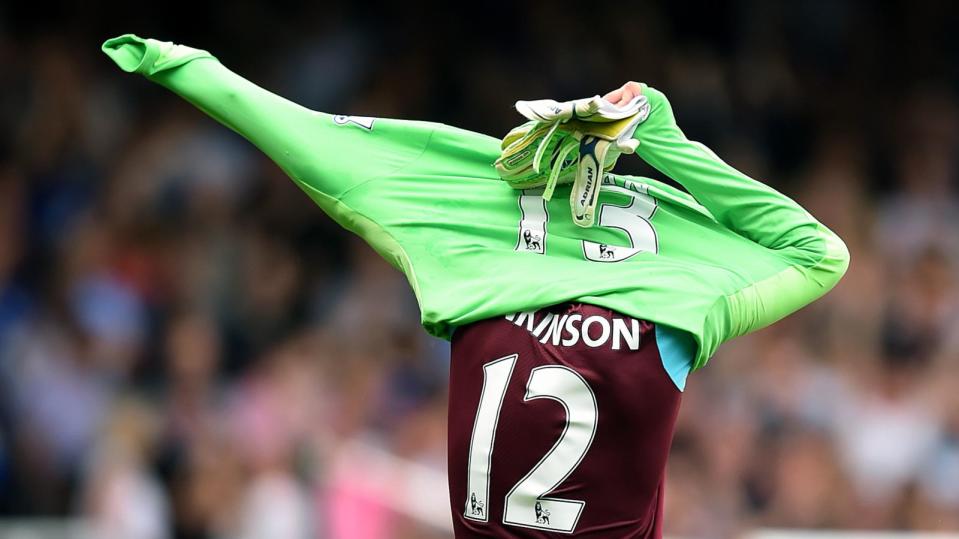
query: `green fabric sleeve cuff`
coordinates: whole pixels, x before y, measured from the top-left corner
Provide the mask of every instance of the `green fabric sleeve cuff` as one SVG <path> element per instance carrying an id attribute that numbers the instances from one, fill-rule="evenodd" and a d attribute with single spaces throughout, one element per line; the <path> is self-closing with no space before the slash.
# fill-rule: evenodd
<path id="1" fill-rule="evenodd" d="M 126 34 L 105 41 L 101 48 L 123 71 L 130 73 L 138 73 L 149 77 L 159 72 L 180 66 L 195 59 L 202 58 L 215 58 L 206 51 L 162 41 L 141 38 L 133 34 Z"/>

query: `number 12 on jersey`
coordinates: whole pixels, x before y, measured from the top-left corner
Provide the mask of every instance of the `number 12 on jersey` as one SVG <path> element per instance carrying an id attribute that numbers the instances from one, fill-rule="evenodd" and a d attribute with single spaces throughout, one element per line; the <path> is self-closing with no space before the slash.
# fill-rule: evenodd
<path id="1" fill-rule="evenodd" d="M 566 419 L 563 431 L 552 447 L 529 472 L 511 488 L 504 500 L 503 524 L 572 533 L 586 505 L 586 500 L 570 500 L 545 497 L 567 478 L 580 463 L 592 444 L 598 419 L 598 410 L 595 394 L 580 374 L 565 366 L 550 365 L 534 368 L 527 382 L 524 402 L 536 399 L 551 399 L 564 407 Z M 490 476 L 496 472 L 491 467 L 496 431 L 503 402 L 518 356 L 514 354 L 484 364 L 484 380 L 473 429 L 469 454 L 467 495 L 464 516 L 475 521 L 488 522 Z"/>

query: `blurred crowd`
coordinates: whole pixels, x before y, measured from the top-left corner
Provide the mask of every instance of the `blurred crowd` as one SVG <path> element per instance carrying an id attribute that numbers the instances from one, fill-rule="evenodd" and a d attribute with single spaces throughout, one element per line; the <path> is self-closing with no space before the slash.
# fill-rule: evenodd
<path id="1" fill-rule="evenodd" d="M 435 120 L 496 135 L 518 122 L 509 105 L 518 98 L 593 96 L 633 78 L 665 90 L 687 135 L 709 145 L 733 165 L 791 195 L 845 239 L 853 256 L 849 273 L 832 294 L 781 324 L 727 344 L 688 384 L 668 471 L 666 531 L 675 537 L 730 537 L 756 527 L 959 530 L 959 45 L 957 8 L 922 2 L 742 0 L 723 4 L 671 2 L 609 6 L 597 17 L 542 2 L 433 6 L 431 16 L 387 2 L 337 8 L 237 2 L 228 12 L 203 2 L 142 16 L 117 12 L 97 3 L 45 11 L 29 6 L 0 7 L 0 445 L 0 518 L 82 515 L 102 539 L 334 538 L 389 539 L 447 537 L 449 533 L 404 510 L 400 498 L 417 492 L 358 457 L 356 442 L 443 475 L 445 471 L 445 418 L 448 345 L 423 333 L 415 301 L 403 276 L 334 224 L 252 146 L 160 88 L 120 72 L 97 50 L 102 39 L 128 31 L 209 49 L 237 73 L 307 106 L 328 112 Z M 641 163 L 623 158 L 621 171 L 656 175 Z M 446 492 L 425 492 L 446 505 Z"/>

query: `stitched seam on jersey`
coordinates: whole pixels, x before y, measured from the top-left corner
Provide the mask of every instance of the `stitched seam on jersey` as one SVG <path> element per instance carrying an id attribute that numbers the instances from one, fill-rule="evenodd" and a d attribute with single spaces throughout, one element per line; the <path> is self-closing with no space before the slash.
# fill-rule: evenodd
<path id="1" fill-rule="evenodd" d="M 398 250 L 397 254 L 401 256 L 405 266 L 409 268 L 408 278 L 422 312 L 422 305 L 418 280 L 416 276 L 416 271 L 411 259 L 405 250 L 396 238 L 385 228 L 363 213 L 358 211 L 343 201 L 344 194 L 337 198 L 321 192 L 310 186 L 305 184 L 301 184 L 320 197 L 328 200 L 332 202 L 334 208 L 340 207 L 344 209 L 349 213 L 362 218 L 367 222 L 373 225 L 379 231 L 389 238 Z M 338 224 L 349 230 L 337 217 L 337 212 L 327 212 Z M 351 187 L 348 192 L 354 190 Z"/>
<path id="2" fill-rule="evenodd" d="M 435 126 L 430 132 L 422 149 L 417 155 L 396 169 L 388 173 L 374 175 L 354 185 L 338 196 L 334 197 L 320 193 L 322 196 L 330 198 L 336 204 L 340 205 L 350 212 L 363 218 L 392 240 L 409 270 L 408 278 L 417 300 L 417 304 L 422 314 L 423 306 L 418 279 L 416 275 L 416 270 L 411 258 L 401 244 L 392 233 L 364 213 L 358 211 L 344 201 L 353 191 L 373 181 L 395 175 L 406 168 L 419 161 L 431 146 L 434 135 L 437 130 Z"/>
<path id="3" fill-rule="evenodd" d="M 335 198 L 341 200 L 356 189 L 362 187 L 375 180 L 387 178 L 396 174 L 419 161 L 431 146 L 433 137 L 437 129 L 434 127 L 430 132 L 422 149 L 417 155 L 395 169 L 388 172 L 376 174 L 369 177 L 355 184 L 339 195 Z M 360 215 L 359 212 L 354 212 Z"/>
<path id="4" fill-rule="evenodd" d="M 762 286 L 766 282 L 776 279 L 790 271 L 795 271 L 805 274 L 808 280 L 811 274 L 822 270 L 826 262 L 831 256 L 836 255 L 831 244 L 829 235 L 833 234 L 820 224 L 817 230 L 823 243 L 823 248 L 821 254 L 816 262 L 810 265 L 793 264 L 763 279 L 754 282 L 724 297 L 728 300 L 736 296 L 740 296 L 748 290 Z M 732 333 L 731 338 L 749 333 L 759 327 L 765 327 L 793 313 L 820 298 L 837 284 L 845 270 L 842 270 L 836 279 L 824 282 L 817 280 L 817 284 L 823 289 L 821 293 L 815 296 L 803 305 L 798 307 L 780 318 L 755 327 L 751 325 L 744 327 L 739 327 L 741 322 L 738 317 L 729 317 L 737 323 L 736 331 Z"/>
<path id="5" fill-rule="evenodd" d="M 704 355 L 703 351 L 707 325 L 717 306 L 721 302 L 727 303 L 725 309 L 728 309 L 728 296 L 720 296 L 714 301 L 700 321 L 701 325 L 698 335 L 694 333 L 694 339 L 696 342 L 697 348 L 689 374 L 705 366 L 725 339 L 721 341 L 710 351 L 709 355 Z M 702 360 L 700 363 L 700 356 L 702 356 Z"/>
<path id="6" fill-rule="evenodd" d="M 751 326 L 743 326 L 741 319 L 741 314 L 729 312 L 730 304 L 740 297 L 748 290 L 760 286 L 767 281 L 778 278 L 787 271 L 796 271 L 807 273 L 821 271 L 823 266 L 829 258 L 835 254 L 831 247 L 829 235 L 834 233 L 824 228 L 816 228 L 824 242 L 824 248 L 816 263 L 810 265 L 790 264 L 785 268 L 767 277 L 744 286 L 731 293 L 719 297 L 710 308 L 703 320 L 703 330 L 708 325 L 716 310 L 718 302 L 725 302 L 724 308 L 729 320 L 735 327 L 727 328 L 728 335 L 724 335 L 716 345 L 716 349 L 724 343 L 736 337 L 741 336 L 757 329 Z M 837 278 L 818 295 L 805 304 L 784 315 L 780 320 L 804 307 L 822 296 L 838 282 Z M 695 361 L 690 373 L 708 364 L 711 355 L 703 358 L 702 363 Z M 767 322 L 764 327 L 770 325 L 776 321 Z M 769 250 L 776 252 L 775 248 Z M 697 350 L 697 359 L 699 354 Z M 711 352 L 715 353 L 715 349 Z"/>
<path id="7" fill-rule="evenodd" d="M 822 241 L 823 247 L 816 260 L 812 263 L 807 265 L 796 263 L 789 264 L 787 267 L 763 279 L 754 282 L 741 288 L 736 291 L 726 295 L 726 297 L 737 295 L 750 288 L 752 288 L 777 277 L 783 273 L 792 269 L 808 271 L 809 272 L 820 270 L 821 268 L 832 253 L 829 239 L 826 235 L 833 234 L 829 231 L 825 232 L 819 227 L 823 226 L 817 222 L 816 230 L 818 239 Z M 809 254 L 809 251 L 794 246 L 781 249 L 772 249 L 767 247 L 763 247 L 775 253 L 776 252 L 788 249 L 799 249 Z"/>

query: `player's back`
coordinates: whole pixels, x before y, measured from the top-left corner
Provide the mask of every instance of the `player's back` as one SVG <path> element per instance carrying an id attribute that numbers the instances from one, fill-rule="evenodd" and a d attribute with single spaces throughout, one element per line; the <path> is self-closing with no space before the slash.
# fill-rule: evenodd
<path id="1" fill-rule="evenodd" d="M 668 354 L 693 354 L 690 346 L 684 352 L 672 340 L 673 333 L 658 335 L 656 325 L 592 305 L 573 303 L 481 321 L 459 328 L 453 336 L 449 416 L 449 459 L 450 495 L 457 537 L 556 537 L 558 533 L 574 533 L 576 537 L 629 538 L 661 537 L 664 468 L 682 393 L 667 372 Z"/>

